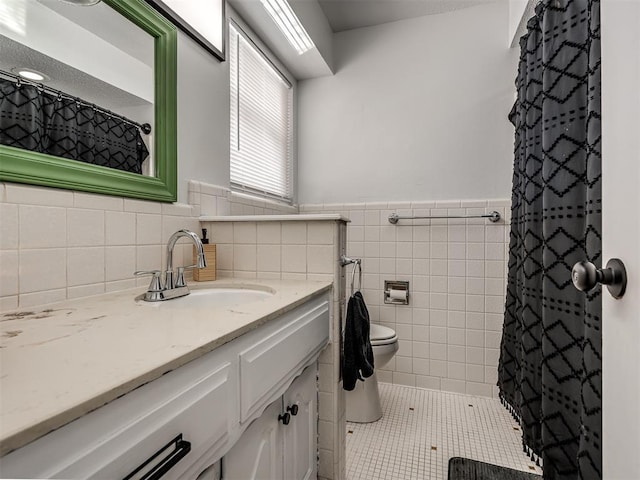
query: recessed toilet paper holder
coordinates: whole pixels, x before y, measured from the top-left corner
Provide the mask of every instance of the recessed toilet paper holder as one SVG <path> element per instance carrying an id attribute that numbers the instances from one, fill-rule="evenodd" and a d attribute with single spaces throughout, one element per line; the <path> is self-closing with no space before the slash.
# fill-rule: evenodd
<path id="1" fill-rule="evenodd" d="M 391 281 L 385 280 L 384 287 L 384 304 L 409 305 L 409 281 Z"/>

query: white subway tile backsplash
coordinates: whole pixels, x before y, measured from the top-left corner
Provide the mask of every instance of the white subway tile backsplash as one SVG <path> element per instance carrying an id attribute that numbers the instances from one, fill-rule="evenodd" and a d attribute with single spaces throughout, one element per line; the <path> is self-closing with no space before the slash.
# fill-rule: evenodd
<path id="1" fill-rule="evenodd" d="M 255 222 L 236 222 L 233 224 L 234 232 L 233 231 L 234 239 L 234 244 L 256 244 L 257 240 L 257 227 Z"/>
<path id="2" fill-rule="evenodd" d="M 31 293 L 21 294 L 19 297 L 19 308 L 25 308 L 63 301 L 67 298 L 67 289 L 63 288 L 64 289 L 53 289 Z"/>
<path id="3" fill-rule="evenodd" d="M 0 250 L 0 297 L 16 296 L 19 292 L 19 261 L 18 250 Z"/>
<path id="4" fill-rule="evenodd" d="M 67 207 L 72 207 L 74 203 L 73 196 L 73 192 L 57 189 L 7 183 L 4 184 L 5 194 L 5 201 L 12 204 Z"/>
<path id="5" fill-rule="evenodd" d="M 280 245 L 265 245 L 259 244 L 257 247 L 257 270 L 260 272 L 281 272 L 281 250 Z"/>
<path id="6" fill-rule="evenodd" d="M 132 278 L 135 270 L 136 272 L 136 246 L 107 246 L 105 249 L 105 280 L 108 281 L 123 280 Z"/>
<path id="7" fill-rule="evenodd" d="M 238 244 L 234 244 L 233 259 L 234 271 L 257 271 L 257 246 L 254 244 Z"/>
<path id="8" fill-rule="evenodd" d="M 12 296 L 0 296 L 0 311 L 4 311 L 17 309 L 19 304 L 18 302 L 19 298 L 17 294 Z"/>
<path id="9" fill-rule="evenodd" d="M 146 271 L 157 270 L 163 268 L 162 264 L 165 259 L 164 257 L 165 249 L 160 245 L 138 245 L 136 248 L 136 260 L 135 271 Z M 144 278 L 148 285 L 149 278 Z"/>
<path id="10" fill-rule="evenodd" d="M 284 222 L 282 225 L 282 244 L 305 245 L 307 242 L 307 224 L 304 222 Z"/>
<path id="11" fill-rule="evenodd" d="M 132 199 L 124 198 L 124 211 L 128 212 L 141 213 L 161 215 L 162 211 L 161 203 L 148 201 Z"/>
<path id="12" fill-rule="evenodd" d="M 307 245 L 307 271 L 310 273 L 324 273 L 326 274 L 333 273 L 334 259 L 333 245 Z"/>
<path id="13" fill-rule="evenodd" d="M 19 270 L 20 274 L 19 285 L 19 292 L 21 295 L 26 293 L 41 292 L 52 290 L 65 289 L 67 285 L 66 266 L 67 250 L 64 248 L 48 248 L 46 249 L 35 249 L 22 253 L 19 257 Z M 21 298 L 20 305 L 24 304 Z"/>
<path id="14" fill-rule="evenodd" d="M 45 248 L 50 248 L 65 247 L 67 242 L 67 209 L 58 207 L 52 207 L 29 205 L 20 205 L 19 210 L 19 227 L 20 249 Z"/>
<path id="15" fill-rule="evenodd" d="M 67 298 L 72 299 L 94 295 L 97 295 L 105 293 L 105 282 L 100 282 L 100 283 L 88 285 L 84 285 L 73 287 L 67 287 Z"/>
<path id="16" fill-rule="evenodd" d="M 107 246 L 124 245 L 130 245 L 132 246 L 136 244 L 136 213 L 107 211 L 105 214 L 105 242 Z"/>
<path id="17" fill-rule="evenodd" d="M 104 245 L 105 241 L 105 220 L 104 211 L 100 210 L 93 210 L 72 208 L 67 210 L 67 238 L 66 247 L 84 247 Z"/>
<path id="18" fill-rule="evenodd" d="M 67 249 L 67 286 L 74 287 L 105 282 L 105 247 L 78 247 Z"/>
<path id="19" fill-rule="evenodd" d="M 146 214 L 136 214 L 136 245 L 159 245 L 162 241 L 162 218 L 160 215 Z"/>
<path id="20" fill-rule="evenodd" d="M 122 211 L 124 207 L 124 200 L 123 198 L 80 192 L 67 192 L 73 194 L 73 206 L 79 208 L 83 208 L 101 210 L 105 210 Z"/>
<path id="21" fill-rule="evenodd" d="M 0 203 L 0 250 L 19 249 L 19 236 L 18 205 Z"/>
<path id="22" fill-rule="evenodd" d="M 306 273 L 307 269 L 307 253 L 305 245 L 282 245 L 281 250 L 282 271 L 289 273 Z M 284 236 L 284 232 L 286 224 L 283 224 L 283 238 Z"/>

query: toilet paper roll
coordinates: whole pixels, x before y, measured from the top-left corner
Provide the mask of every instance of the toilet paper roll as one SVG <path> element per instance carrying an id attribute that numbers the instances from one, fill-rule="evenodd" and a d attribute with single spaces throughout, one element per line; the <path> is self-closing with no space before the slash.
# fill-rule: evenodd
<path id="1" fill-rule="evenodd" d="M 390 289 L 389 292 L 389 297 L 391 300 L 398 301 L 406 301 L 407 299 L 407 291 L 405 290 Z"/>

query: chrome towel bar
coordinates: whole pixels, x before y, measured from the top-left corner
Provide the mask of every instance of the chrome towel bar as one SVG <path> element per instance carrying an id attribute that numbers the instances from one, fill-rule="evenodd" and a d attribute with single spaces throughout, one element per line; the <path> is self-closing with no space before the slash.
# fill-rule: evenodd
<path id="1" fill-rule="evenodd" d="M 417 219 L 466 219 L 483 218 L 487 218 L 493 223 L 498 222 L 501 218 L 500 212 L 493 211 L 488 214 L 479 215 L 459 216 L 400 216 L 396 213 L 392 213 L 388 218 L 389 223 L 393 224 L 397 224 L 399 220 L 410 219 L 410 220 Z"/>

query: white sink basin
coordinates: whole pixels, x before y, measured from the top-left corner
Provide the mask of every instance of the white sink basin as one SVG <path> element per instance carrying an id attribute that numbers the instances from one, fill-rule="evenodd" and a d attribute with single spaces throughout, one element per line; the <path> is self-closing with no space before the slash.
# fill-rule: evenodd
<path id="1" fill-rule="evenodd" d="M 137 301 L 143 304 L 165 309 L 196 308 L 224 308 L 232 306 L 240 306 L 260 301 L 272 296 L 275 292 L 269 289 L 257 287 L 251 288 L 221 287 L 213 288 L 192 289 L 189 295 L 164 301 L 154 302 L 147 302 L 139 298 Z"/>

